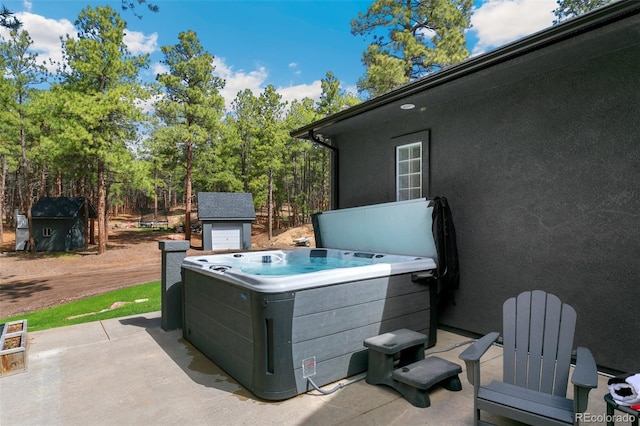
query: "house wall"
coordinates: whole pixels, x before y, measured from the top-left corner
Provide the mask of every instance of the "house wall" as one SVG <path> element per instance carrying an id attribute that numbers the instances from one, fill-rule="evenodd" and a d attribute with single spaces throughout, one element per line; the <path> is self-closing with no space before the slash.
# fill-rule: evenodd
<path id="1" fill-rule="evenodd" d="M 620 44 L 611 29 L 600 29 L 432 89 L 427 107 L 410 111 L 405 120 L 368 119 L 367 126 L 331 136 L 340 153 L 339 184 L 339 208 L 395 201 L 394 137 L 422 130 L 430 130 L 430 165 L 427 195 L 448 197 L 457 233 L 462 284 L 454 303 L 440 312 L 441 324 L 479 334 L 501 329 L 501 305 L 505 299 L 528 289 L 542 289 L 553 293 L 574 307 L 578 314 L 576 345 L 590 347 L 599 366 L 622 371 L 638 370 L 637 358 L 640 351 L 638 301 L 640 294 L 640 81 L 640 23 L 637 16 L 622 25 L 636 36 L 624 38 L 629 42 Z M 608 49 L 588 48 L 592 37 L 597 37 Z"/>

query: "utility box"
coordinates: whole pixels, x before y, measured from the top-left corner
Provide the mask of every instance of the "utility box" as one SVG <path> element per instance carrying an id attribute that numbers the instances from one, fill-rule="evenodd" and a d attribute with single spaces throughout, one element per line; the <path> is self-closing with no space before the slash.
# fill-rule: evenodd
<path id="1" fill-rule="evenodd" d="M 28 221 L 26 215 L 21 215 L 16 212 L 16 220 L 15 243 L 15 251 L 24 251 L 28 249 L 29 238 L 29 234 Z"/>

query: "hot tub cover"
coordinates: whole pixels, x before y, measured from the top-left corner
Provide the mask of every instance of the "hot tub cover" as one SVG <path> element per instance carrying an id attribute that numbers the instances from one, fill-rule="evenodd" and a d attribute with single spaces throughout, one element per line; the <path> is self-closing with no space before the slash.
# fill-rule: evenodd
<path id="1" fill-rule="evenodd" d="M 335 248 L 358 251 L 387 253 L 437 258 L 437 253 L 432 232 L 432 220 L 433 208 L 428 200 L 423 198 L 413 200 L 380 204 L 322 212 L 312 216 L 314 230 L 316 242 L 316 247 Z"/>

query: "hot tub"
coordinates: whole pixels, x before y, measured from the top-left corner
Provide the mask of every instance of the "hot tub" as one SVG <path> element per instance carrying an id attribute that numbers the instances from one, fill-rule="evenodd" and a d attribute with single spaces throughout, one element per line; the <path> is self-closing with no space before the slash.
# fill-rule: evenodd
<path id="1" fill-rule="evenodd" d="M 431 211 L 425 208 L 420 215 L 428 218 L 428 233 L 419 235 L 428 245 L 421 255 L 347 249 L 316 248 L 238 253 L 187 257 L 182 264 L 183 314 L 183 331 L 185 338 L 256 396 L 269 400 L 282 400 L 310 390 L 309 377 L 319 386 L 365 371 L 367 367 L 367 352 L 362 342 L 367 338 L 400 328 L 408 328 L 431 336 L 428 346 L 435 344 L 435 292 L 431 273 L 436 267 L 431 230 Z"/>
<path id="2" fill-rule="evenodd" d="M 299 249 L 288 251 L 272 251 L 188 257 L 183 263 L 184 331 L 186 338 L 223 369 L 258 397 L 273 400 L 285 399 L 309 390 L 303 367 L 303 359 L 315 366 L 314 382 L 319 386 L 364 371 L 366 367 L 366 352 L 362 343 L 366 338 L 400 328 L 408 328 L 429 334 L 431 315 L 430 289 L 425 279 L 415 273 L 435 269 L 434 259 L 417 257 L 321 249 Z"/>

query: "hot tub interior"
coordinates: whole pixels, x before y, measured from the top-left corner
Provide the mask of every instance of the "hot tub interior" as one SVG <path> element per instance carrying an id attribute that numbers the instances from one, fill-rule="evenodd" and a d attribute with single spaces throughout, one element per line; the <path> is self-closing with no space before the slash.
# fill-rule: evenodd
<path id="1" fill-rule="evenodd" d="M 321 249 L 296 249 L 298 250 L 285 250 L 227 254 L 197 257 L 194 261 L 206 264 L 208 268 L 221 270 L 234 268 L 244 273 L 256 275 L 294 275 L 343 268 L 347 268 L 382 263 L 397 263 L 413 259 L 418 260 L 422 258 L 372 253 Z"/>

